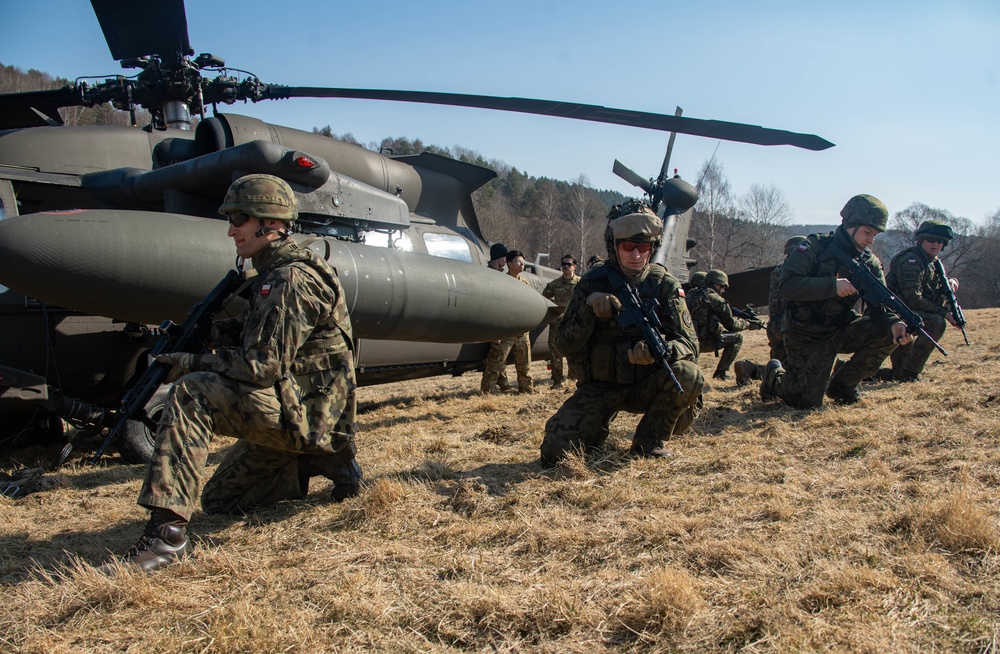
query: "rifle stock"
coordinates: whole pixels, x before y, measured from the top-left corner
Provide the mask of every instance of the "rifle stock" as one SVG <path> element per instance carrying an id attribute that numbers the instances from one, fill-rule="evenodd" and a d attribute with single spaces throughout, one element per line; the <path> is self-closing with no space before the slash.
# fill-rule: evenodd
<path id="1" fill-rule="evenodd" d="M 908 333 L 920 333 L 932 343 L 936 349 L 944 355 L 949 356 L 946 350 L 926 331 L 922 318 L 891 292 L 871 271 L 868 267 L 838 248 L 834 247 L 833 251 L 838 262 L 848 271 L 852 285 L 857 289 L 862 299 L 869 304 L 875 306 L 881 306 L 897 314 L 906 325 Z"/>
<path id="2" fill-rule="evenodd" d="M 179 327 L 170 321 L 165 321 L 161 325 L 162 336 L 150 352 L 150 356 L 180 352 L 201 351 L 210 332 L 212 319 L 221 310 L 229 296 L 236 292 L 243 278 L 242 273 L 234 268 L 223 278 L 201 302 L 191 307 L 183 324 Z M 115 415 L 114 424 L 91 460 L 92 465 L 98 463 L 106 450 L 117 437 L 130 419 L 141 420 L 149 426 L 150 422 L 144 408 L 157 390 L 170 370 L 170 365 L 153 361 L 123 397 L 121 406 Z"/>

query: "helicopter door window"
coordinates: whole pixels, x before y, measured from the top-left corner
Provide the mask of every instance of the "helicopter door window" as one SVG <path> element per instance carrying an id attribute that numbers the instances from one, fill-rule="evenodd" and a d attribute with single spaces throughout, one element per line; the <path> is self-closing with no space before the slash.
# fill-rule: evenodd
<path id="1" fill-rule="evenodd" d="M 468 241 L 459 235 L 454 234 L 424 233 L 423 238 L 428 254 L 435 256 L 468 262 L 471 263 L 473 261 L 469 247 Z"/>

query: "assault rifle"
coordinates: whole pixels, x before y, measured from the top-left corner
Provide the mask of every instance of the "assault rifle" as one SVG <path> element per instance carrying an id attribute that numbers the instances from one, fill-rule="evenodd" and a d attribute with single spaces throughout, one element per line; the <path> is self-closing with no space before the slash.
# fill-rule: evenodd
<path id="1" fill-rule="evenodd" d="M 960 328 L 966 345 L 970 345 L 966 330 L 966 321 L 964 314 L 955 294 L 948 280 L 943 264 L 940 259 L 936 258 L 934 262 L 935 269 L 941 278 L 944 292 L 956 325 Z"/>
<path id="2" fill-rule="evenodd" d="M 614 319 L 623 326 L 633 325 L 638 327 L 653 356 L 666 372 L 679 394 L 683 395 L 684 391 L 670 365 L 669 356 L 672 348 L 666 341 L 660 331 L 661 323 L 656 311 L 660 303 L 654 298 L 644 302 L 639 296 L 636 288 L 630 284 L 615 270 L 611 270 L 607 275 L 614 289 L 614 293 L 623 306 Z"/>
<path id="3" fill-rule="evenodd" d="M 168 320 L 160 325 L 162 336 L 150 353 L 151 358 L 160 354 L 200 351 L 209 336 L 213 318 L 222 309 L 227 299 L 238 289 L 244 278 L 240 271 L 232 269 L 202 301 L 190 308 L 183 324 L 179 326 Z M 130 419 L 143 421 L 151 431 L 155 429 L 155 423 L 146 415 L 145 407 L 164 380 L 171 366 L 153 360 L 137 381 L 122 399 L 122 405 L 116 413 L 116 421 L 105 439 L 92 458 L 91 463 L 96 464 Z"/>
<path id="4" fill-rule="evenodd" d="M 907 326 L 907 331 L 912 334 L 920 333 L 931 342 L 938 351 L 947 356 L 948 354 L 935 339 L 929 335 L 924 326 L 922 318 L 891 292 L 871 271 L 868 267 L 836 247 L 832 247 L 833 251 L 837 260 L 849 273 L 851 283 L 858 291 L 862 299 L 870 305 L 882 307 L 896 313 Z"/>
<path id="5" fill-rule="evenodd" d="M 756 324 L 760 329 L 764 329 L 764 324 L 755 310 L 753 306 L 748 304 L 746 309 L 744 310 L 737 307 L 731 307 L 731 311 L 733 315 L 739 318 Z"/>

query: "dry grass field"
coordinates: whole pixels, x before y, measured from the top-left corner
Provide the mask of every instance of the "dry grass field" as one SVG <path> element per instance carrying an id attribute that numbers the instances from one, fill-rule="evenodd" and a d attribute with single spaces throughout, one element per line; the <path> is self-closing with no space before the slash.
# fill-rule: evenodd
<path id="1" fill-rule="evenodd" d="M 367 479 L 361 496 L 338 505 L 325 500 L 328 483 L 315 481 L 308 501 L 278 505 L 241 518 L 195 515 L 196 557 L 150 576 L 127 572 L 107 577 L 93 569 L 136 540 L 147 514 L 134 504 L 144 469 L 109 458 L 97 469 L 78 459 L 55 476 L 55 488 L 16 500 L 0 497 L 0 652 L 56 652 L 996 652 L 1000 647 L 1000 366 L 1000 310 L 969 311 L 971 347 L 952 329 L 942 342 L 952 356 L 933 355 L 922 382 L 906 385 L 871 383 L 860 405 L 799 412 L 758 400 L 756 387 L 737 388 L 733 381 L 711 384 L 705 411 L 691 431 L 670 443 L 671 460 L 631 460 L 626 452 L 636 417 L 620 415 L 605 455 L 543 471 L 536 460 L 545 421 L 567 396 L 551 389 L 544 363 L 533 363 L 537 394 L 481 397 L 477 374 L 368 388 L 361 391 L 359 454 Z M 26 449 L 0 461 L 1 470 L 48 461 L 55 452 Z M 743 354 L 766 360 L 765 335 L 753 331 Z M 711 352 L 701 362 L 707 374 L 716 364 Z M 228 441 L 219 438 L 213 466 Z"/>

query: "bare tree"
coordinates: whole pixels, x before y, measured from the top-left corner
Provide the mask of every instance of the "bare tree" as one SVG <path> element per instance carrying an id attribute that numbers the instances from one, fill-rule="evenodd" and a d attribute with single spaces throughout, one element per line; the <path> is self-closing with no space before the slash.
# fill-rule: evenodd
<path id="1" fill-rule="evenodd" d="M 986 218 L 985 224 L 976 229 L 972 247 L 975 263 L 967 266 L 962 277 L 962 283 L 958 295 L 963 305 L 969 308 L 990 307 L 1000 306 L 1000 268 L 994 264 L 1000 259 L 1000 208 Z"/>
<path id="2" fill-rule="evenodd" d="M 744 268 L 758 268 L 780 263 L 782 256 L 782 242 L 788 226 L 792 220 L 792 211 L 781 190 L 773 184 L 767 185 L 753 184 L 748 192 L 738 198 L 738 211 L 739 221 L 745 223 L 745 233 L 746 239 L 741 253 Z"/>
<path id="3" fill-rule="evenodd" d="M 728 251 L 728 236 L 731 236 L 734 211 L 731 188 L 721 163 L 713 159 L 705 162 L 698 174 L 696 188 L 699 194 L 699 200 L 695 208 L 692 223 L 692 235 L 699 242 L 695 250 L 699 259 L 705 261 L 708 268 L 714 268 L 723 263 L 724 255 L 720 256 L 720 249 Z"/>
<path id="4" fill-rule="evenodd" d="M 603 247 L 600 251 L 594 246 L 595 242 L 599 243 L 603 236 L 601 218 L 603 214 L 603 208 L 594 191 L 589 186 L 589 179 L 584 175 L 580 175 L 571 185 L 568 198 L 567 215 L 571 228 L 579 244 L 579 255 L 581 259 L 591 253 L 600 252 L 603 257 Z"/>
<path id="5" fill-rule="evenodd" d="M 956 217 L 946 210 L 930 207 L 921 203 L 915 203 L 893 215 L 889 223 L 889 230 L 885 237 L 880 237 L 879 251 L 890 257 L 914 243 L 914 234 L 922 223 L 929 220 L 939 221 L 952 227 L 955 236 L 940 257 L 950 272 L 960 277 L 969 269 L 979 266 L 984 262 L 981 248 L 976 249 L 974 242 L 977 238 L 975 226 L 971 220 L 963 217 Z"/>

